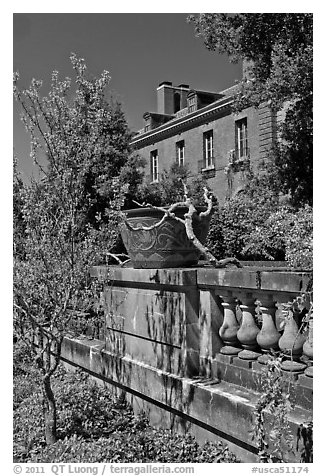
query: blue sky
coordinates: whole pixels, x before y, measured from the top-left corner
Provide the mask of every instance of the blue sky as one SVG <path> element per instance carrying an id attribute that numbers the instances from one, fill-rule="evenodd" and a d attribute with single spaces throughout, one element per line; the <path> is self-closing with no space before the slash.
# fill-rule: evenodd
<path id="1" fill-rule="evenodd" d="M 98 75 L 105 69 L 109 71 L 111 76 L 110 89 L 121 102 L 130 128 L 136 130 L 142 127 L 143 112 L 156 110 L 156 88 L 161 81 L 171 81 L 175 84 L 185 83 L 194 88 L 212 91 L 218 91 L 234 84 L 235 80 L 241 78 L 241 65 L 230 64 L 227 57 L 208 51 L 200 38 L 195 37 L 193 24 L 186 23 L 187 13 L 18 13 L 14 15 L 13 32 L 13 69 L 20 72 L 21 86 L 26 87 L 33 77 L 44 80 L 44 94 L 46 94 L 48 81 L 53 70 L 58 70 L 63 77 L 73 75 L 69 56 L 72 51 L 85 59 L 90 73 Z M 31 174 L 32 164 L 29 155 L 29 139 L 19 118 L 18 105 L 14 103 L 14 148 L 19 160 L 20 167 L 25 177 Z"/>

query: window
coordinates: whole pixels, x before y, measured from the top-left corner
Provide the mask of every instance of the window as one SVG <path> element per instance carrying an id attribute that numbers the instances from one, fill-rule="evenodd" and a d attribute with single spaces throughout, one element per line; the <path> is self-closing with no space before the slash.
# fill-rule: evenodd
<path id="1" fill-rule="evenodd" d="M 158 182 L 159 178 L 158 167 L 158 151 L 156 150 L 154 151 L 152 151 L 150 155 L 151 165 L 151 176 L 152 182 Z"/>
<path id="2" fill-rule="evenodd" d="M 242 159 L 247 157 L 248 155 L 248 150 L 247 127 L 247 118 L 245 118 L 235 122 L 235 142 L 236 158 L 238 159 Z"/>
<path id="3" fill-rule="evenodd" d="M 213 130 L 204 133 L 203 136 L 203 148 L 204 168 L 212 168 L 214 167 L 213 158 Z"/>
<path id="4" fill-rule="evenodd" d="M 183 140 L 176 143 L 176 156 L 177 162 L 179 166 L 184 166 L 185 150 L 184 142 Z"/>
<path id="5" fill-rule="evenodd" d="M 146 124 L 145 127 L 145 132 L 151 131 L 150 130 L 150 124 Z"/>
<path id="6" fill-rule="evenodd" d="M 196 96 L 193 96 L 188 99 L 188 111 L 189 113 L 195 111 L 196 109 Z"/>

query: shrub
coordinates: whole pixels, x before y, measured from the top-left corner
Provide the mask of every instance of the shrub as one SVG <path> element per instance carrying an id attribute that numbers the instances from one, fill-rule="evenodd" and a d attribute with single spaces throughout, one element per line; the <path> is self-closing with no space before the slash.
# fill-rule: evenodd
<path id="1" fill-rule="evenodd" d="M 82 372 L 68 373 L 60 366 L 54 378 L 54 390 L 56 394 L 58 421 L 58 433 L 60 437 L 54 445 L 45 445 L 40 396 L 32 385 L 28 394 L 19 390 L 21 380 L 16 376 L 15 392 L 23 396 L 16 401 L 14 420 L 14 461 L 22 462 L 159 462 L 235 462 L 237 458 L 221 443 L 207 443 L 202 447 L 189 435 L 178 435 L 169 430 L 153 429 L 143 415 L 136 416 L 129 405 L 123 399 L 112 396 L 105 388 L 98 385 Z"/>
<path id="2" fill-rule="evenodd" d="M 312 268 L 313 262 L 313 223 L 312 208 L 308 205 L 296 211 L 289 207 L 281 207 L 269 216 L 267 220 L 255 229 L 247 238 L 247 243 L 243 250 L 245 252 L 255 252 L 268 259 L 277 259 L 276 249 L 284 251 L 284 258 L 290 267 Z"/>
<path id="3" fill-rule="evenodd" d="M 286 238 L 287 230 L 289 230 L 290 224 L 293 218 L 293 211 L 287 207 L 282 207 L 273 212 L 263 221 L 255 226 L 245 237 L 245 244 L 242 251 L 245 256 L 252 256 L 268 260 L 285 260 Z"/>
<path id="4" fill-rule="evenodd" d="M 30 455 L 31 451 L 38 452 L 45 446 L 44 427 L 44 423 L 42 409 L 42 404 L 41 395 L 36 392 L 28 395 L 25 394 L 22 400 L 16 399 L 16 405 L 14 405 L 13 433 L 14 437 L 13 452 L 14 461 L 19 461 L 23 462 L 27 461 Z M 17 391 L 18 383 L 14 388 L 14 392 Z M 22 384 L 24 387 L 24 382 Z"/>
<path id="5" fill-rule="evenodd" d="M 259 189 L 244 191 L 227 200 L 215 213 L 212 218 L 208 236 L 207 245 L 213 253 L 219 259 L 226 257 L 233 256 L 239 259 L 261 259 L 262 253 L 260 248 L 246 248 L 251 236 L 252 232 L 260 226 L 267 220 L 271 213 L 277 209 L 277 201 L 272 193 L 268 191 L 261 193 Z M 280 259 L 283 251 L 276 248 L 272 259 Z"/>
<path id="6" fill-rule="evenodd" d="M 130 406 L 125 402 L 115 398 L 104 388 L 91 381 L 85 373 L 78 371 L 74 373 L 63 373 L 56 381 L 54 388 L 57 395 L 58 419 L 58 433 L 61 438 L 68 437 L 75 434 L 88 438 L 93 438 L 104 437 L 115 432 L 142 425 L 141 421 L 138 417 L 134 416 Z"/>
<path id="7" fill-rule="evenodd" d="M 306 204 L 303 208 L 299 209 L 297 213 L 294 215 L 292 229 L 287 233 L 286 240 L 286 259 L 291 267 L 312 268 L 313 266 L 313 214 L 312 207 Z"/>
<path id="8" fill-rule="evenodd" d="M 35 390 L 36 385 L 40 380 L 40 373 L 31 365 L 33 357 L 31 353 L 30 348 L 21 341 L 17 340 L 14 345 L 13 360 L 13 401 L 14 409 L 24 400 L 29 397 Z"/>
<path id="9" fill-rule="evenodd" d="M 148 427 L 145 430 L 128 434 L 122 433 L 115 434 L 108 438 L 100 438 L 96 440 L 87 441 L 76 435 L 57 442 L 55 445 L 45 448 L 40 453 L 32 455 L 31 462 L 72 462 L 77 463 L 86 462 L 93 463 L 97 462 L 124 463 L 146 463 L 150 462 L 171 463 L 215 463 L 232 463 L 237 461 L 234 455 L 224 446 L 220 443 L 206 443 L 201 448 L 191 435 L 177 435 L 168 430 L 160 430 Z"/>
<path id="10" fill-rule="evenodd" d="M 290 206 L 282 204 L 273 192 L 267 190 L 261 193 L 250 189 L 243 192 L 226 201 L 212 216 L 207 242 L 207 246 L 218 259 L 231 256 L 244 260 L 286 260 L 290 267 L 312 268 L 313 248 L 312 236 L 313 232 L 313 223 L 312 208 L 308 204 L 297 210 Z"/>

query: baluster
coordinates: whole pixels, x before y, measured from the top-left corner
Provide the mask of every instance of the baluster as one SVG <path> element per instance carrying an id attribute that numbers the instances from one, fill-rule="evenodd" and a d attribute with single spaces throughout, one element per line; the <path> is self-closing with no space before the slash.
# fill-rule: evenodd
<path id="1" fill-rule="evenodd" d="M 294 318 L 293 310 L 288 310 L 285 319 L 285 325 L 283 334 L 279 341 L 279 346 L 280 350 L 284 353 L 287 359 L 281 364 L 281 368 L 286 371 L 295 373 L 299 373 L 303 372 L 307 365 L 300 361 L 303 349 L 303 345 L 305 341 L 305 337 L 299 332 L 298 326 Z"/>
<path id="2" fill-rule="evenodd" d="M 222 305 L 224 309 L 224 317 L 222 326 L 219 330 L 219 334 L 224 344 L 220 351 L 220 353 L 227 355 L 236 355 L 240 352 L 239 343 L 237 337 L 237 332 L 240 327 L 235 315 L 236 307 L 236 302 L 231 291 L 230 291 L 220 296 L 223 300 Z"/>
<path id="3" fill-rule="evenodd" d="M 309 377 L 313 377 L 313 320 L 312 317 L 309 321 L 308 326 L 308 336 L 303 346 L 303 353 L 309 360 L 308 359 L 309 364 L 304 373 Z"/>
<path id="4" fill-rule="evenodd" d="M 273 350 L 278 350 L 278 343 L 281 335 L 279 331 L 277 330 L 275 322 L 275 316 L 276 310 L 275 301 L 270 294 L 265 296 L 259 297 L 261 304 L 260 309 L 262 313 L 262 327 L 260 331 L 257 335 L 257 342 L 261 349 L 263 353 L 263 355 L 257 359 L 261 363 L 266 364 L 266 362 L 269 358 L 269 353 Z"/>
<path id="5" fill-rule="evenodd" d="M 241 295 L 241 303 L 240 308 L 242 312 L 242 320 L 241 325 L 237 333 L 237 337 L 243 349 L 238 355 L 238 357 L 247 360 L 254 360 L 261 355 L 257 352 L 258 348 L 256 338 L 256 337 L 260 330 L 256 324 L 254 316 L 255 314 L 255 300 L 253 297 L 252 293 L 245 293 Z"/>

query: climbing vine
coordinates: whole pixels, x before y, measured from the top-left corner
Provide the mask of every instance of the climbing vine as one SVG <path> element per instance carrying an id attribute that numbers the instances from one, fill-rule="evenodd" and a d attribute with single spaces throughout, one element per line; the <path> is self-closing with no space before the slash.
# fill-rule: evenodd
<path id="1" fill-rule="evenodd" d="M 294 406 L 291 399 L 292 383 L 290 380 L 285 380 L 282 374 L 281 365 L 283 359 L 281 355 L 273 354 L 262 371 L 260 382 L 262 393 L 256 405 L 254 413 L 253 437 L 258 449 L 258 454 L 261 462 L 269 463 L 274 462 L 284 462 L 284 448 L 290 451 L 292 450 L 292 433 L 289 425 L 288 414 Z M 273 430 L 268 430 L 270 425 Z M 273 446 L 272 450 L 270 447 L 271 442 Z"/>

